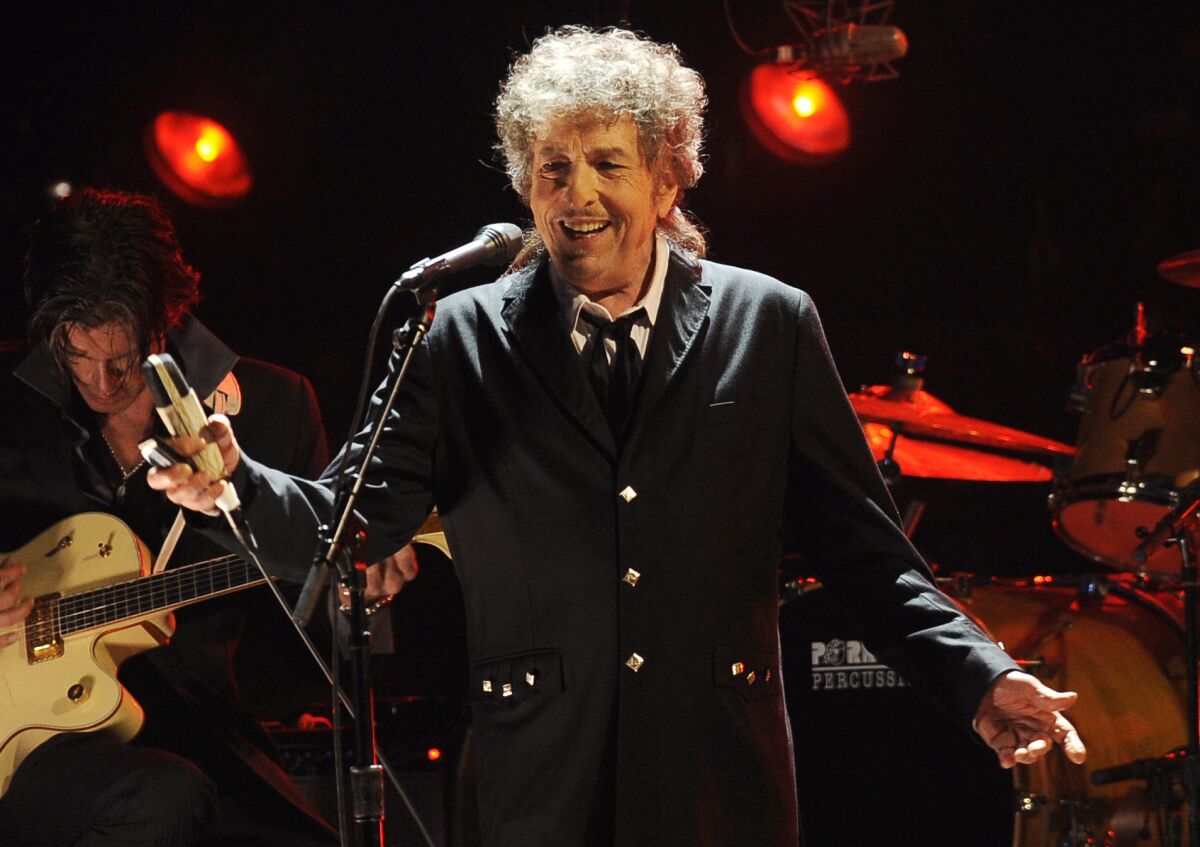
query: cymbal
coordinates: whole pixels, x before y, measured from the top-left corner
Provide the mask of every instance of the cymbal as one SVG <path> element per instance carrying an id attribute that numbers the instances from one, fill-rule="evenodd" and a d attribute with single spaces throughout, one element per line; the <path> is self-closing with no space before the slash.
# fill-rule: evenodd
<path id="1" fill-rule="evenodd" d="M 892 456 L 904 473 L 910 476 L 987 481 L 1047 481 L 1053 476 L 1049 468 L 1019 456 L 1048 461 L 1056 457 L 1073 455 L 1075 448 L 1053 440 L 987 421 L 958 414 L 950 406 L 924 390 L 904 390 L 889 386 L 872 386 L 850 395 L 852 406 L 860 419 L 878 461 L 883 458 L 895 432 L 897 441 Z"/>
<path id="2" fill-rule="evenodd" d="M 1053 475 L 1050 468 L 1036 463 L 985 452 L 976 449 L 908 438 L 900 435 L 891 454 L 904 476 L 918 478 L 951 479 L 988 482 L 1049 482 Z M 884 459 L 894 431 L 885 424 L 865 422 L 863 428 L 877 463 Z"/>
<path id="3" fill-rule="evenodd" d="M 1164 278 L 1172 282 L 1191 287 L 1200 287 L 1200 250 L 1193 250 L 1161 261 L 1157 267 L 1158 273 Z"/>

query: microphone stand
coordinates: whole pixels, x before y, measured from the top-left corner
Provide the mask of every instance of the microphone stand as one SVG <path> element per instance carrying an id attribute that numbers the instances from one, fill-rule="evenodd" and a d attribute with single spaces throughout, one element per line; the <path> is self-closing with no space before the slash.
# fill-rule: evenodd
<path id="1" fill-rule="evenodd" d="M 349 595 L 349 648 L 352 670 L 355 729 L 355 765 L 350 768 L 351 802 L 359 847 L 383 844 L 382 823 L 384 815 L 383 769 L 376 756 L 374 732 L 374 705 L 370 682 L 370 639 L 365 600 L 365 567 L 354 564 L 354 542 L 365 540 L 355 516 L 355 510 L 387 419 L 393 409 L 416 349 L 427 333 L 436 313 L 437 288 L 433 284 L 413 293 L 423 309 L 394 334 L 393 344 L 401 356 L 401 364 L 394 374 L 386 400 L 379 410 L 378 417 L 349 488 L 339 487 L 333 511 L 334 520 L 320 528 L 321 541 L 315 561 L 318 568 L 335 568 Z"/>

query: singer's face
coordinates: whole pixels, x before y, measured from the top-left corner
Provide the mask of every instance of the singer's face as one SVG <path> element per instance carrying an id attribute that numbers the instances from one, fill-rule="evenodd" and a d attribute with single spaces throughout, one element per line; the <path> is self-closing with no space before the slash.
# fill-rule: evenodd
<path id="1" fill-rule="evenodd" d="M 558 272 L 576 288 L 596 301 L 622 293 L 635 298 L 641 288 L 651 262 L 656 224 L 671 211 L 677 189 L 657 179 L 641 153 L 636 126 L 628 116 L 610 124 L 561 119 L 544 136 L 535 139 L 530 204 L 536 227 Z"/>
<path id="2" fill-rule="evenodd" d="M 121 323 L 113 322 L 90 328 L 75 324 L 68 329 L 65 348 L 66 363 L 73 381 L 86 404 L 94 412 L 101 415 L 114 415 L 125 411 L 147 389 L 140 373 L 141 352 L 138 348 L 136 335 Z"/>

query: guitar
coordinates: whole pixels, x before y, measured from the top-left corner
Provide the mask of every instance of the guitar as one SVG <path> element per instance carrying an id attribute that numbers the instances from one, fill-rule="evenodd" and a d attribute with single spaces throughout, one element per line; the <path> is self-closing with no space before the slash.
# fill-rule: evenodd
<path id="1" fill-rule="evenodd" d="M 133 738 L 143 725 L 144 711 L 116 679 L 117 668 L 126 658 L 167 642 L 173 632 L 172 609 L 264 583 L 258 568 L 233 555 L 148 575 L 152 558 L 148 549 L 122 521 L 105 513 L 83 513 L 58 522 L 16 551 L 0 555 L 24 563 L 28 570 L 22 578 L 22 595 L 37 598 L 27 620 L 4 631 L 17 631 L 18 642 L 0 649 L 0 798 L 4 795 L 18 766 L 33 749 L 60 732 L 105 731 L 124 741 Z"/>

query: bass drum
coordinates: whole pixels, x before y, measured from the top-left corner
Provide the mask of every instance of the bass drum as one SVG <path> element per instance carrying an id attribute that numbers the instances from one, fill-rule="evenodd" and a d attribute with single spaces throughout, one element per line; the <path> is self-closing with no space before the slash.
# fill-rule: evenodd
<path id="1" fill-rule="evenodd" d="M 1083 766 L 1070 765 L 1057 747 L 1034 765 L 1014 768 L 1017 805 L 1013 844 L 1028 847 L 1104 844 L 1112 847 L 1168 845 L 1145 783 L 1131 780 L 1098 787 L 1091 784 L 1090 774 L 1138 759 L 1160 756 L 1186 743 L 1186 666 L 1182 606 L 1178 592 L 1149 592 L 1136 587 L 1132 579 L 1076 577 L 1067 580 L 975 583 L 965 579 L 950 582 L 945 586 L 1025 668 L 1054 689 L 1078 691 L 1080 702 L 1067 713 L 1089 750 L 1088 760 Z"/>

